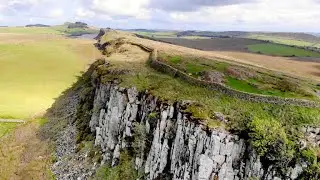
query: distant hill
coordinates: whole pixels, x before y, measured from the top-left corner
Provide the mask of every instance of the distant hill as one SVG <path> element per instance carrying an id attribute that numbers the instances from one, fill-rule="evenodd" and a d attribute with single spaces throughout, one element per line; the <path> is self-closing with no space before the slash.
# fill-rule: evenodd
<path id="1" fill-rule="evenodd" d="M 269 36 L 280 37 L 284 38 L 289 39 L 301 40 L 311 42 L 316 42 L 320 41 L 320 38 L 315 36 L 316 35 L 305 33 L 299 33 L 283 32 L 275 33 L 263 32 L 260 32 L 256 33 L 251 33 L 249 34 L 264 35 Z"/>
<path id="2" fill-rule="evenodd" d="M 39 24 L 28 24 L 30 25 L 26 25 L 26 27 L 51 27 L 49 25 Z"/>
<path id="3" fill-rule="evenodd" d="M 74 23 L 68 23 L 67 27 L 70 29 L 75 28 L 89 28 L 88 25 L 88 24 L 81 22 L 76 22 Z"/>
<path id="4" fill-rule="evenodd" d="M 248 34 L 248 32 L 236 31 L 226 31 L 222 32 L 204 31 L 181 31 L 183 32 L 178 32 L 177 35 L 178 37 L 185 36 L 192 36 L 209 37 L 235 37 L 244 36 Z"/>

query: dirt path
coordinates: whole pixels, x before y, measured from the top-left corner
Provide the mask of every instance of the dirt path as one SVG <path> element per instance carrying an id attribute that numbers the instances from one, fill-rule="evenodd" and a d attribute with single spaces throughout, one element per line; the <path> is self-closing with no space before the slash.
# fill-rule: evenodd
<path id="1" fill-rule="evenodd" d="M 25 120 L 15 119 L 0 119 L 0 123 L 26 123 L 26 121 Z"/>
<path id="2" fill-rule="evenodd" d="M 31 121 L 21 125 L 15 130 L 7 136 L 1 139 L 0 140 L 0 180 L 26 180 L 37 179 L 41 180 L 50 179 L 49 168 L 50 156 L 50 152 L 47 142 L 41 141 L 38 136 L 37 132 L 40 126 L 37 121 Z"/>

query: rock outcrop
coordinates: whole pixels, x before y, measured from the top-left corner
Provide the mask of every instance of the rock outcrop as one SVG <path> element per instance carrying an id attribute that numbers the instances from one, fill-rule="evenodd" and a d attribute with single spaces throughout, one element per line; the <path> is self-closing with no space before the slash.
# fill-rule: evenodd
<path id="1" fill-rule="evenodd" d="M 114 166 L 119 162 L 120 150 L 133 147 L 141 147 L 135 153 L 135 165 L 137 169 L 142 169 L 146 175 L 147 179 L 199 179 L 203 180 L 212 179 L 226 180 L 255 178 L 260 179 L 283 179 L 272 169 L 272 165 L 264 168 L 259 158 L 246 142 L 245 140 L 222 129 L 209 129 L 199 121 L 192 118 L 189 113 L 184 112 L 186 104 L 185 102 L 170 104 L 159 100 L 146 92 L 138 92 L 135 88 L 125 89 L 120 87 L 112 83 L 107 84 L 101 84 L 96 88 L 93 112 L 90 123 L 90 127 L 95 136 L 95 145 L 100 146 L 103 152 L 103 163 L 108 163 Z M 296 179 L 302 171 L 302 166 L 298 164 L 289 170 L 285 179 Z M 142 133 L 146 133 L 146 138 L 142 139 L 138 134 L 142 132 L 136 132 L 136 126 L 144 127 Z"/>

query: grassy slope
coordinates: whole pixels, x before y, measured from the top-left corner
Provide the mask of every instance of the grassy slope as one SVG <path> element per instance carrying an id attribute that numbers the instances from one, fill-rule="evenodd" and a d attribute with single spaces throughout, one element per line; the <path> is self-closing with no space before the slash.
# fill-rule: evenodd
<path id="1" fill-rule="evenodd" d="M 90 61 L 94 59 L 92 53 L 96 51 L 90 41 L 82 40 L 72 40 L 61 38 L 55 39 L 30 41 L 19 43 L 12 43 L 0 42 L 0 112 L 0 116 L 7 116 L 19 118 L 24 118 L 29 117 L 44 110 L 49 107 L 54 100 L 63 90 L 67 88 L 76 80 L 76 76 L 79 72 L 84 70 Z M 13 34 L 12 38 L 17 38 Z"/>
<path id="2" fill-rule="evenodd" d="M 163 61 L 167 61 L 168 64 L 181 70 L 197 78 L 200 77 L 201 72 L 207 71 L 208 72 L 214 72 L 218 71 L 224 74 L 224 81 L 226 85 L 234 89 L 246 92 L 258 94 L 269 95 L 284 97 L 288 97 L 313 99 L 317 100 L 317 98 L 308 93 L 302 93 L 305 91 L 296 92 L 286 91 L 282 91 L 278 89 L 277 85 L 282 77 L 271 73 L 271 75 L 267 73 L 257 72 L 251 69 L 246 69 L 231 65 L 227 63 L 218 62 L 212 59 L 199 58 L 182 56 L 177 56 L 167 55 L 163 53 L 159 55 Z M 302 81 L 298 82 L 302 88 L 306 90 L 315 88 L 309 84 L 302 83 Z M 236 76 L 243 76 L 246 72 L 253 75 L 252 77 L 242 78 Z M 239 73 L 239 75 L 235 74 L 230 74 L 227 69 L 234 69 L 235 72 Z"/>
<path id="3" fill-rule="evenodd" d="M 320 53 L 297 48 L 293 47 L 286 46 L 277 44 L 257 44 L 253 45 L 249 45 L 248 47 L 249 51 L 257 53 L 259 52 L 263 54 L 279 56 L 287 56 L 306 57 L 320 57 Z"/>

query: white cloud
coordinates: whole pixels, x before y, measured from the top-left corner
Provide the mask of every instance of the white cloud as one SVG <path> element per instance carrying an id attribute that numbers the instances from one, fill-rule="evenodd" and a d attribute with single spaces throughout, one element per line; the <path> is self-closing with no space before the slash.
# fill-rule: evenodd
<path id="1" fill-rule="evenodd" d="M 213 27 L 223 25 L 236 28 L 240 25 L 259 30 L 260 27 L 267 28 L 270 30 L 276 30 L 280 28 L 289 29 L 287 30 L 303 27 L 307 30 L 309 28 L 315 29 L 320 22 L 320 4 L 313 0 L 296 1 L 288 0 L 260 0 L 254 3 L 238 4 L 216 7 L 205 7 L 193 12 L 174 12 L 170 13 L 170 17 L 175 21 L 179 21 L 187 23 L 202 23 L 207 24 L 208 27 Z"/>
<path id="2" fill-rule="evenodd" d="M 81 8 L 78 8 L 76 11 L 76 15 L 81 18 L 91 18 L 95 17 L 95 13 L 92 11 Z"/>
<path id="3" fill-rule="evenodd" d="M 48 16 L 52 18 L 62 17 L 64 14 L 64 13 L 63 9 L 59 8 L 55 8 L 57 9 L 53 9 L 49 12 Z"/>
<path id="4" fill-rule="evenodd" d="M 0 0 L 0 16 L 7 22 L 17 25 L 22 24 L 32 18 L 34 19 L 34 23 L 42 23 L 53 22 L 57 23 L 76 19 L 81 21 L 82 19 L 93 24 L 112 26 L 124 28 L 128 27 L 133 28 L 159 28 L 164 29 L 168 28 L 187 29 L 210 30 L 257 30 L 280 31 L 320 31 L 320 0 L 213 0 L 72 0 Z M 193 4 L 197 6 L 194 9 Z"/>
<path id="5" fill-rule="evenodd" d="M 21 6 L 36 5 L 40 3 L 47 1 L 45 0 L 10 0 L 6 1 L 3 1 L 8 3 L 5 3 L 9 6 Z"/>
<path id="6" fill-rule="evenodd" d="M 145 8 L 148 4 L 150 0 L 94 0 L 91 7 L 93 10 L 112 16 L 123 16 L 136 17 L 140 19 L 145 19 L 149 17 L 149 10 Z"/>

